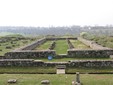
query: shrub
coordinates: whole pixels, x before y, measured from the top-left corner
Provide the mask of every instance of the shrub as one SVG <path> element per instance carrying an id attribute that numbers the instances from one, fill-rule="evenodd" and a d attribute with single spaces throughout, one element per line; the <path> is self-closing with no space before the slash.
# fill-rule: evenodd
<path id="1" fill-rule="evenodd" d="M 11 49 L 13 47 L 10 46 L 6 46 L 6 49 Z"/>
<path id="2" fill-rule="evenodd" d="M 15 47 L 15 45 L 12 45 L 12 47 Z"/>

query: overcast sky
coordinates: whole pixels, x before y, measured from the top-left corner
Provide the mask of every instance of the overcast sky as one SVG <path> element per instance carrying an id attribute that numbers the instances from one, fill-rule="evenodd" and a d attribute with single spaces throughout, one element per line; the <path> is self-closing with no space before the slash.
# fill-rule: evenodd
<path id="1" fill-rule="evenodd" d="M 0 26 L 62 26 L 79 25 L 108 25 L 113 24 L 113 0 L 0 0 Z"/>

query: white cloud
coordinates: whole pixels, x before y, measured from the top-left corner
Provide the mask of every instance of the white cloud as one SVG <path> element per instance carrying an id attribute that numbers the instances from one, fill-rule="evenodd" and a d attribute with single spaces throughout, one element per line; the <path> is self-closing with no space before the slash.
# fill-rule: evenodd
<path id="1" fill-rule="evenodd" d="M 97 24 L 101 25 L 112 24 L 113 20 L 113 16 L 112 18 L 113 13 L 112 8 L 113 10 L 113 4 L 112 6 L 113 0 L 0 0 L 0 25 L 4 25 L 21 26 L 46 26 L 55 25 L 53 26 L 62 25 L 93 25 Z"/>

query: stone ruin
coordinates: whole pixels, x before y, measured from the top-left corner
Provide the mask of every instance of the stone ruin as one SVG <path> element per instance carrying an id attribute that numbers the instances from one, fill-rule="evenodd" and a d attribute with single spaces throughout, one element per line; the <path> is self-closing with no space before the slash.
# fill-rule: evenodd
<path id="1" fill-rule="evenodd" d="M 113 60 L 73 60 L 66 62 L 44 62 L 40 60 L 28 59 L 0 59 L 0 67 L 13 67 L 11 66 L 16 67 L 32 67 L 30 66 L 35 67 L 53 67 L 57 68 L 55 67 L 61 65 L 66 66 L 66 68 L 103 68 L 104 67 L 113 68 Z"/>
<path id="2" fill-rule="evenodd" d="M 7 52 L 5 55 L 4 59 L 35 59 L 42 58 L 46 58 L 50 55 L 54 57 L 56 56 L 56 54 L 54 50 L 45 50 L 41 51 L 43 50 L 40 51 L 36 50 L 38 51 L 32 50 L 24 50 L 26 51 L 21 51 L 11 52 Z"/>
<path id="3" fill-rule="evenodd" d="M 4 57 L 2 58 L 4 59 L 0 59 L 0 67 L 18 67 L 16 66 L 21 67 L 39 67 L 37 66 L 42 67 L 55 67 L 59 65 L 65 65 L 68 69 L 68 67 L 71 68 L 82 68 L 80 67 L 87 68 L 101 68 L 106 67 L 113 68 L 113 60 L 71 60 L 67 62 L 44 62 L 39 60 L 35 60 L 36 57 L 36 59 L 39 58 L 47 58 L 49 54 L 50 55 L 53 55 L 51 56 L 57 57 L 55 50 L 53 50 L 55 46 L 55 40 L 61 40 L 59 39 L 63 40 L 67 38 L 44 38 L 42 39 L 41 39 L 27 46 L 17 49 L 12 52 L 10 52 L 6 53 Z M 81 50 L 73 49 L 72 43 L 71 43 L 69 39 L 67 39 L 67 41 L 69 48 L 67 51 L 68 51 L 67 56 L 68 57 L 90 57 L 94 58 L 95 57 L 100 58 L 102 56 L 103 58 L 108 57 L 111 55 L 113 55 L 113 50 L 109 48 L 103 47 L 91 41 L 86 40 L 81 38 L 78 38 L 78 41 L 79 40 L 85 44 L 92 48 L 93 49 Z M 53 41 L 49 49 L 49 50 L 38 51 L 34 50 L 33 49 L 38 46 L 42 44 L 48 40 L 53 40 Z M 71 85 L 82 85 L 80 80 L 80 76 L 79 73 L 76 73 L 76 81 L 71 83 L 73 84 Z M 48 80 L 44 80 L 40 82 L 42 83 L 40 84 L 45 85 L 50 85 L 50 81 Z M 17 81 L 10 79 L 12 80 L 8 80 L 8 83 L 16 82 Z M 77 39 L 77 38 L 70 38 L 73 39 Z M 66 58 L 66 55 L 65 56 Z"/>
<path id="4" fill-rule="evenodd" d="M 80 76 L 79 72 L 76 72 L 76 81 L 77 83 L 81 83 L 80 80 Z"/>
<path id="5" fill-rule="evenodd" d="M 82 85 L 80 80 L 80 76 L 79 72 L 76 72 L 76 80 L 74 81 L 72 81 L 72 85 Z"/>
<path id="6" fill-rule="evenodd" d="M 17 80 L 15 79 L 9 79 L 7 82 L 11 84 L 13 83 L 17 83 Z"/>
<path id="7" fill-rule="evenodd" d="M 52 50 L 55 48 L 56 44 L 56 43 L 57 42 L 53 41 L 50 46 L 49 49 Z"/>
<path id="8" fill-rule="evenodd" d="M 59 55 L 56 55 L 56 51 L 54 50 L 52 49 L 54 49 L 56 44 L 55 40 L 65 40 L 67 39 L 67 41 L 69 49 L 67 51 L 67 57 L 88 57 L 95 58 L 102 57 L 106 58 L 104 57 L 110 57 L 108 56 L 113 55 L 113 49 L 107 48 L 108 47 L 103 47 L 92 42 L 93 41 L 86 40 L 82 38 L 78 38 L 78 39 L 78 40 L 85 44 L 91 48 L 93 49 L 84 49 L 86 50 L 78 49 L 74 49 L 74 47 L 70 41 L 70 39 L 77 40 L 77 39 L 77 38 L 42 38 L 43 39 L 38 40 L 35 42 L 31 44 L 20 48 L 15 50 L 12 52 L 10 52 L 6 53 L 4 58 L 13 59 L 23 59 L 21 58 L 26 59 L 38 58 L 43 57 L 41 58 L 45 57 L 49 57 L 47 56 L 51 55 L 55 57 L 59 57 Z M 32 50 L 35 48 L 38 46 L 39 46 L 47 41 L 47 40 L 51 40 L 53 41 L 48 49 L 49 50 L 41 50 L 43 51 L 37 50 Z"/>
<path id="9" fill-rule="evenodd" d="M 18 49 L 15 51 L 20 50 L 32 50 L 36 48 L 36 47 L 41 45 L 42 44 L 46 42 L 46 38 L 41 38 L 43 39 L 40 39 L 28 45 Z"/>
<path id="10" fill-rule="evenodd" d="M 60 74 L 65 74 L 66 65 L 57 65 L 56 68 L 57 68 L 57 72 L 55 73 Z"/>
<path id="11" fill-rule="evenodd" d="M 95 50 L 108 50 L 106 49 L 111 50 L 113 50 L 111 48 L 100 46 L 102 45 L 99 45 L 93 41 L 91 41 L 81 38 L 83 37 L 78 37 L 79 42 L 80 41 L 91 48 Z"/>
<path id="12" fill-rule="evenodd" d="M 43 39 L 40 39 L 29 45 L 22 47 L 11 52 L 8 52 L 6 53 L 4 58 L 7 59 L 28 59 L 41 58 L 45 58 L 46 56 L 46 59 L 49 55 L 53 56 L 57 55 L 56 54 L 54 50 L 52 50 L 55 46 L 55 42 L 52 43 L 49 50 L 49 47 L 48 50 L 40 50 L 42 51 L 38 50 L 32 50 L 34 49 L 38 46 L 39 46 L 47 41 L 47 39 L 45 38 L 41 38 Z"/>
<path id="13" fill-rule="evenodd" d="M 46 58 L 50 55 L 56 58 L 59 57 L 57 58 L 63 57 L 61 58 L 66 57 L 82 57 L 87 58 L 85 57 L 96 58 L 94 57 L 98 58 L 102 57 L 103 58 L 107 58 L 111 55 L 113 55 L 113 50 L 109 48 L 110 49 L 103 47 L 100 49 L 100 46 L 99 49 L 97 44 L 97 48 L 88 49 L 84 50 L 73 49 L 72 43 L 71 44 L 70 39 L 77 40 L 77 38 L 41 38 L 43 39 L 38 40 L 35 42 L 29 45 L 22 47 L 11 52 L 6 53 L 4 57 L 3 56 L 1 60 L 0 58 L 0 66 L 50 66 L 55 67 L 55 66 L 60 64 L 61 65 L 66 65 L 66 67 L 104 67 L 108 66 L 109 67 L 113 67 L 113 61 L 94 61 L 88 60 L 90 61 L 85 60 L 81 61 L 71 61 L 64 63 L 56 62 L 52 63 L 39 61 L 33 60 L 31 59 Z M 55 40 L 65 40 L 67 39 L 67 42 L 69 46 L 69 49 L 67 50 L 67 54 L 63 56 L 60 56 L 56 54 L 55 50 L 52 49 L 55 47 Z M 49 50 L 33 50 L 33 49 L 47 41 L 48 40 L 49 40 L 53 41 L 48 49 Z M 92 46 L 93 43 L 90 41 L 84 40 L 86 39 L 78 38 L 78 40 L 79 40 L 85 44 L 87 45 L 87 44 L 91 47 L 95 46 L 94 45 Z M 70 49 L 71 47 L 72 49 Z"/>
<path id="14" fill-rule="evenodd" d="M 112 50 L 108 49 L 110 50 L 106 49 L 100 50 L 96 49 L 98 50 L 90 49 L 83 50 L 75 49 L 69 49 L 68 52 L 68 56 L 71 57 L 84 58 L 109 58 L 111 54 L 112 56 L 113 54 L 113 50 Z"/>
<path id="15" fill-rule="evenodd" d="M 71 43 L 69 39 L 67 39 L 68 47 L 70 49 L 74 49 L 74 47 L 72 43 Z"/>
<path id="16" fill-rule="evenodd" d="M 80 37 L 78 37 L 79 42 L 80 41 L 91 48 L 93 49 L 68 49 L 68 53 L 67 51 L 68 55 L 68 56 L 72 57 L 76 57 L 81 58 L 79 57 L 87 58 L 85 57 L 92 58 L 109 58 L 111 54 L 112 56 L 113 54 L 113 49 L 105 47 L 102 46 L 95 43 L 95 42 L 84 39 Z"/>
<path id="17" fill-rule="evenodd" d="M 41 85 L 50 85 L 50 81 L 48 80 L 42 80 L 41 83 Z"/>

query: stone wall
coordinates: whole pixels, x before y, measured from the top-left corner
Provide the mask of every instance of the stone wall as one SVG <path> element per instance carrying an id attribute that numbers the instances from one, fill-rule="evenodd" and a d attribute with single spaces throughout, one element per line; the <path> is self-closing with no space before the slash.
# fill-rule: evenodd
<path id="1" fill-rule="evenodd" d="M 80 37 L 77 38 L 77 39 L 86 45 L 90 47 L 90 44 L 94 42 L 92 41 L 91 41 L 84 39 Z"/>
<path id="2" fill-rule="evenodd" d="M 52 41 L 57 40 L 62 40 L 71 39 L 76 40 L 78 38 L 44 38 L 40 39 L 26 46 L 22 47 L 18 49 L 15 49 L 14 52 L 18 51 L 19 50 L 32 50 L 36 48 L 38 46 L 39 46 L 44 43 L 48 40 L 54 40 Z M 52 44 L 55 45 L 55 43 Z"/>
<path id="3" fill-rule="evenodd" d="M 77 38 L 45 38 L 48 40 L 67 40 L 65 39 L 77 40 Z"/>
<path id="4" fill-rule="evenodd" d="M 49 49 L 52 50 L 55 48 L 56 44 L 56 43 L 57 42 L 53 41 L 50 46 Z"/>
<path id="5" fill-rule="evenodd" d="M 58 65 L 66 65 L 66 67 L 70 67 L 75 68 L 79 67 L 82 68 L 80 67 L 91 68 L 101 68 L 105 67 L 109 68 L 107 67 L 113 68 L 113 60 L 74 60 L 67 62 L 44 62 L 40 60 L 26 59 L 0 59 L 0 67 L 5 67 L 3 66 L 7 67 L 14 66 L 18 67 L 16 66 L 23 67 L 32 67 L 30 66 L 34 67 L 38 67 L 36 66 L 43 67 L 56 67 Z"/>
<path id="6" fill-rule="evenodd" d="M 50 55 L 57 58 L 58 57 L 60 56 L 56 55 L 56 51 L 54 50 L 44 50 L 42 51 L 43 50 L 39 51 L 31 50 L 33 51 L 29 50 L 25 50 L 27 51 L 19 51 L 13 52 L 9 52 L 4 55 L 6 56 L 2 58 L 9 59 L 35 59 L 42 58 L 46 58 Z M 111 54 L 112 56 L 113 54 L 113 50 L 95 50 L 91 49 L 87 50 L 70 49 L 67 51 L 67 55 L 64 56 L 68 57 L 81 58 L 109 58 Z"/>
<path id="7" fill-rule="evenodd" d="M 101 49 L 99 50 L 104 49 L 110 49 L 112 48 L 104 47 L 103 46 L 96 44 L 98 43 L 92 42 L 94 43 L 90 44 L 90 48 L 95 49 Z"/>
<path id="8" fill-rule="evenodd" d="M 33 66 L 40 66 L 44 64 L 44 62 L 40 61 L 35 61 L 32 59 L 0 59 L 0 65 L 1 67 L 4 66 L 2 67 L 7 66 L 16 66 L 17 68 L 17 66 L 21 67 L 25 67 L 26 65 L 26 67 Z"/>
<path id="9" fill-rule="evenodd" d="M 70 67 L 78 67 L 82 68 L 80 67 L 91 68 L 96 68 L 94 67 L 99 68 L 108 67 L 106 68 L 110 67 L 113 68 L 113 59 L 112 61 L 106 60 L 73 60 L 75 61 L 70 61 L 69 66 Z"/>
<path id="10" fill-rule="evenodd" d="M 86 58 L 107 58 L 111 55 L 113 55 L 113 50 L 106 50 L 108 49 L 104 50 L 95 50 L 91 49 L 87 50 L 81 50 L 71 49 L 73 50 L 69 49 L 68 52 L 67 56 L 68 55 L 70 57 L 74 57 L 81 58 L 79 57 Z"/>
<path id="11" fill-rule="evenodd" d="M 13 51 L 24 50 L 32 50 L 36 48 L 38 46 L 46 42 L 46 38 L 41 38 L 43 39 L 40 39 L 28 45 L 15 50 Z"/>
<path id="12" fill-rule="evenodd" d="M 4 58 L 7 59 L 32 59 L 36 58 L 34 59 L 40 58 L 44 58 L 50 56 L 48 55 L 52 55 L 54 57 L 58 57 L 58 55 L 56 55 L 56 51 L 51 49 L 54 49 L 55 45 L 55 42 L 53 41 L 53 42 L 50 47 L 50 49 L 41 51 L 35 50 L 31 50 L 33 49 L 37 46 L 44 43 L 45 41 L 50 39 L 50 40 L 55 40 L 52 38 L 44 38 L 42 39 L 41 39 L 33 43 L 32 44 L 19 49 L 20 50 L 15 50 L 12 52 L 10 52 L 6 53 Z M 72 49 L 74 46 L 71 45 L 73 44 L 69 41 L 70 37 L 69 40 L 67 37 L 69 47 L 70 49 L 68 50 L 67 51 L 67 57 L 83 57 L 87 58 L 85 57 L 96 58 L 94 57 L 98 58 L 105 57 L 103 58 L 108 57 L 111 55 L 113 55 L 113 50 L 108 48 L 108 49 L 104 47 L 99 46 L 95 44 L 91 41 L 86 40 L 82 38 L 78 38 L 78 40 L 79 40 L 85 44 L 88 45 L 94 49 L 80 50 L 76 49 Z M 67 39 L 65 38 L 56 38 L 59 39 Z M 71 38 L 75 40 L 77 38 Z"/>
<path id="13" fill-rule="evenodd" d="M 4 58 L 9 59 L 28 59 L 41 58 L 45 58 L 46 56 L 46 58 L 50 55 L 54 57 L 56 56 L 55 51 L 53 50 L 45 50 L 41 51 L 29 50 L 27 50 L 23 51 L 25 50 L 21 51 L 11 52 L 6 53 Z"/>
<path id="14" fill-rule="evenodd" d="M 68 47 L 70 49 L 74 49 L 74 47 L 72 43 L 71 43 L 69 39 L 67 39 Z"/>
<path id="15" fill-rule="evenodd" d="M 93 41 L 91 41 L 84 39 L 80 37 L 78 37 L 78 40 L 85 44 L 86 45 L 93 49 L 97 49 L 95 50 L 100 49 L 100 50 L 103 49 L 111 49 L 111 48 L 100 46 L 102 45 L 99 45 Z"/>
<path id="16" fill-rule="evenodd" d="M 0 56 L 0 59 L 2 59 L 6 56 Z"/>

